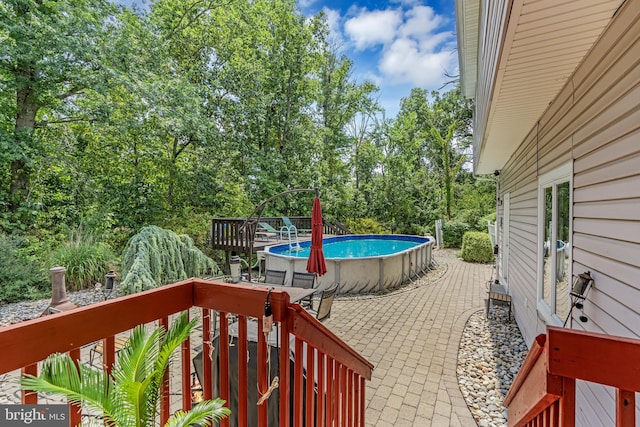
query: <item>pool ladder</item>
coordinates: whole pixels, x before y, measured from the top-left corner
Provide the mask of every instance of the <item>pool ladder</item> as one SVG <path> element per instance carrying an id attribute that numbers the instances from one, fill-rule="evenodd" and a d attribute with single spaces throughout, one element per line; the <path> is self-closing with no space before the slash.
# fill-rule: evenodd
<path id="1" fill-rule="evenodd" d="M 286 226 L 282 226 L 280 230 L 281 235 L 283 231 L 286 230 L 288 236 L 289 248 L 290 251 L 298 251 L 302 250 L 301 245 L 300 247 L 299 242 L 297 228 L 292 225 L 288 227 Z M 292 231 L 295 238 L 295 242 L 293 241 L 292 236 Z"/>

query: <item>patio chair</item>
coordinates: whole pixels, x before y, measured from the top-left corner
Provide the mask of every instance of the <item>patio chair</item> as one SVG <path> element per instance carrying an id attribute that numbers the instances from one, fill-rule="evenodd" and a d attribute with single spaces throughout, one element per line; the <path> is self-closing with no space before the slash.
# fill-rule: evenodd
<path id="1" fill-rule="evenodd" d="M 100 340 L 90 349 L 89 354 L 90 361 L 90 365 L 93 366 L 93 359 L 96 354 L 103 355 L 103 340 Z M 127 342 L 129 338 L 121 337 L 115 337 L 114 341 L 115 351 L 116 355 L 123 349 Z"/>
<path id="2" fill-rule="evenodd" d="M 279 286 L 283 286 L 286 278 L 286 271 L 266 269 L 265 272 L 265 276 L 264 283 L 277 285 Z"/>
<path id="3" fill-rule="evenodd" d="M 332 286 L 323 290 L 321 297 L 319 301 L 317 309 L 310 308 L 306 311 L 315 316 L 317 320 L 322 321 L 325 319 L 330 317 L 332 305 L 337 291 L 338 285 L 336 284 Z"/>
<path id="4" fill-rule="evenodd" d="M 283 223 L 284 223 L 286 228 L 292 230 L 297 230 L 298 233 L 307 234 L 311 233 L 311 229 L 301 229 L 296 227 L 291 221 L 288 217 L 284 216 L 282 217 Z"/>
<path id="5" fill-rule="evenodd" d="M 283 239 L 282 238 L 282 231 L 279 231 L 274 228 L 269 224 L 265 222 L 260 222 L 258 223 L 259 227 L 256 231 L 256 235 L 260 235 L 264 236 L 268 239 L 272 237 L 276 237 L 279 240 Z"/>
<path id="6" fill-rule="evenodd" d="M 292 282 L 292 286 L 301 288 L 310 289 L 315 287 L 316 273 L 293 272 Z M 304 307 L 311 307 L 312 301 L 312 295 L 300 301 L 300 304 Z"/>

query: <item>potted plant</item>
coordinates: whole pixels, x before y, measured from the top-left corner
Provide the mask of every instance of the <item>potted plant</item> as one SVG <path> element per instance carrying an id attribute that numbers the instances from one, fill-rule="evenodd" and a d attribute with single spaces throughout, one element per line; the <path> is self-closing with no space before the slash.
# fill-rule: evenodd
<path id="1" fill-rule="evenodd" d="M 97 411 L 103 415 L 105 425 L 123 427 L 139 427 L 156 425 L 162 384 L 174 352 L 189 335 L 197 320 L 189 321 L 186 313 L 181 313 L 166 332 L 161 326 L 149 333 L 142 325 L 135 328 L 113 367 L 111 374 L 87 364 L 77 364 L 66 354 L 53 354 L 43 361 L 40 376 L 24 375 L 21 380 L 22 387 L 33 392 L 43 392 L 66 397 L 69 401 Z M 169 418 L 164 427 L 189 426 L 195 424 L 207 426 L 229 415 L 230 411 L 223 406 L 225 402 L 219 399 L 200 402 L 189 411 L 178 411 Z"/>

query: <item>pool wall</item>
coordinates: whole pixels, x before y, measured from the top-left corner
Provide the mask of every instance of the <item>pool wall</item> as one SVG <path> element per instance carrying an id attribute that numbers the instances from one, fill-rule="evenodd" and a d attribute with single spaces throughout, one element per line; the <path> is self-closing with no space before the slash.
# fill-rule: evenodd
<path id="1" fill-rule="evenodd" d="M 389 255 L 358 258 L 326 258 L 327 273 L 318 279 L 318 287 L 323 288 L 338 282 L 338 293 L 343 295 L 348 294 L 354 295 L 358 294 L 381 293 L 394 289 L 428 271 L 432 265 L 432 249 L 436 239 L 432 237 L 411 236 L 403 235 L 352 235 L 332 237 L 323 241 L 334 241 L 338 239 L 385 239 L 410 240 L 419 243 L 415 247 Z M 265 250 L 266 262 L 266 268 L 271 269 L 288 271 L 284 284 L 291 285 L 292 271 L 301 272 L 306 272 L 307 258 L 300 258 L 282 255 L 275 252 L 270 247 Z"/>

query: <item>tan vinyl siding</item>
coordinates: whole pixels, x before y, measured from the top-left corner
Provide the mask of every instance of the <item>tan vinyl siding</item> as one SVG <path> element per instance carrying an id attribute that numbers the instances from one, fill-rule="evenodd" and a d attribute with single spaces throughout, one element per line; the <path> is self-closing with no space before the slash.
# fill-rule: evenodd
<path id="1" fill-rule="evenodd" d="M 573 227 L 572 244 L 573 274 L 590 270 L 596 282 L 584 305 L 584 314 L 590 319 L 585 324 L 574 318 L 572 324 L 574 328 L 640 339 L 640 0 L 628 0 L 594 46 L 500 172 L 500 194 L 510 193 L 510 224 L 509 289 L 515 305 L 515 316 L 528 344 L 546 328 L 536 309 L 538 274 L 538 177 L 568 163 L 573 162 Z M 613 425 L 613 392 L 606 387 L 579 382 L 577 396 L 577 425 L 586 426 Z"/>

